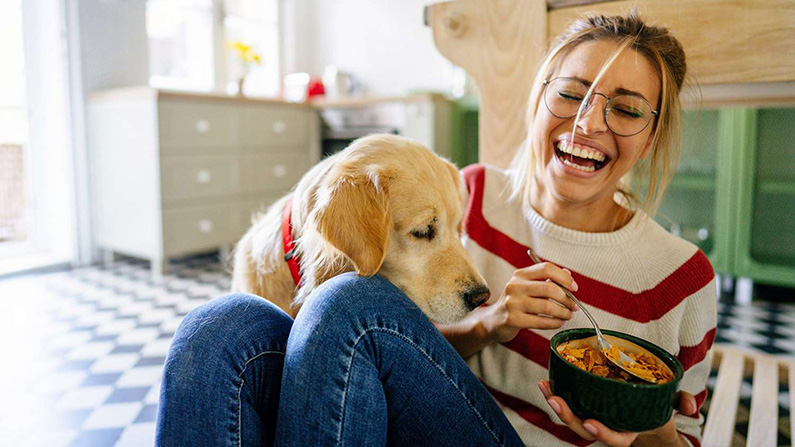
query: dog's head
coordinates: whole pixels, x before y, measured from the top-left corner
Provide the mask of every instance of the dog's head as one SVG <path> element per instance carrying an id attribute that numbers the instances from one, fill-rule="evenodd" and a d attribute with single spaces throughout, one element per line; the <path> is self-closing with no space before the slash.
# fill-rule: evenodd
<path id="1" fill-rule="evenodd" d="M 355 141 L 330 168 L 316 191 L 314 205 L 309 218 L 316 234 L 313 243 L 327 244 L 327 250 L 317 254 L 313 262 L 321 264 L 315 271 L 316 283 L 321 282 L 345 268 L 344 264 L 349 263 L 360 275 L 369 276 L 379 273 L 400 288 L 433 320 L 444 323 L 456 321 L 488 299 L 489 291 L 460 242 L 464 212 L 462 199 L 463 187 L 459 173 L 453 165 L 412 140 L 391 135 L 374 135 Z"/>

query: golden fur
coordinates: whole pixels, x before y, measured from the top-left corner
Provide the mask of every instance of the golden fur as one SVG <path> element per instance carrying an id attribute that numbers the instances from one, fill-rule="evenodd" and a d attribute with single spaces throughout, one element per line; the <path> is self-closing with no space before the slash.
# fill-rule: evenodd
<path id="1" fill-rule="evenodd" d="M 380 274 L 405 292 L 431 319 L 441 322 L 453 322 L 465 316 L 468 311 L 488 298 L 488 289 L 461 244 L 464 187 L 456 167 L 412 140 L 392 135 L 372 135 L 356 141 L 343 151 L 321 161 L 301 179 L 292 192 L 275 203 L 264 213 L 254 217 L 252 226 L 238 243 L 233 256 L 232 291 L 252 293 L 266 298 L 294 317 L 310 292 L 328 279 L 343 272 L 354 271 L 363 276 Z M 297 255 L 301 257 L 302 285 L 296 289 L 285 260 L 281 232 L 283 209 L 289 197 L 293 197 L 291 220 Z"/>

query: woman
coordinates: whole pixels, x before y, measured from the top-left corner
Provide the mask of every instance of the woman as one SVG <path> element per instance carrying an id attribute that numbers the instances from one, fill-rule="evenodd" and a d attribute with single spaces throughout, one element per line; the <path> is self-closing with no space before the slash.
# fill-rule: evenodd
<path id="1" fill-rule="evenodd" d="M 188 315 L 175 336 L 164 374 L 157 438 L 160 445 L 260 445 L 364 445 L 588 445 L 596 439 L 608 445 L 697 446 L 702 419 L 697 410 L 703 402 L 716 316 L 714 273 L 706 257 L 696 247 L 665 232 L 641 209 L 654 210 L 676 165 L 680 117 L 678 98 L 686 70 L 681 44 L 664 29 L 648 27 L 633 13 L 626 17 L 598 17 L 576 22 L 557 42 L 541 66 L 530 97 L 528 139 L 507 172 L 477 164 L 462 171 L 469 190 L 465 246 L 492 289 L 503 292 L 456 324 L 435 328 L 401 291 L 380 277 L 362 278 L 346 273 L 319 287 L 294 321 L 266 301 L 246 295 L 234 295 L 211 301 Z M 663 428 L 644 433 L 617 433 L 595 420 L 579 420 L 560 397 L 552 395 L 546 377 L 548 341 L 557 330 L 590 325 L 551 280 L 564 285 L 590 306 L 603 326 L 640 336 L 676 353 L 686 368 L 679 411 Z M 620 182 L 631 170 L 645 166 L 648 194 L 641 208 Z M 532 265 L 525 251 L 529 246 L 548 262 Z"/>

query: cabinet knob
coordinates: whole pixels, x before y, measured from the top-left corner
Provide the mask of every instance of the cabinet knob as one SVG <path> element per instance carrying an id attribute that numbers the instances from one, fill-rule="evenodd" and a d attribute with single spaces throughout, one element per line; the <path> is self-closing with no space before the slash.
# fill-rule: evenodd
<path id="1" fill-rule="evenodd" d="M 283 134 L 286 130 L 286 123 L 282 120 L 275 120 L 272 127 L 274 133 L 278 135 Z"/>
<path id="2" fill-rule="evenodd" d="M 200 119 L 196 121 L 195 128 L 197 132 L 203 134 L 208 132 L 210 128 L 210 123 L 208 120 L 204 119 Z"/>
<path id="3" fill-rule="evenodd" d="M 210 171 L 206 169 L 202 169 L 197 172 L 196 179 L 198 183 L 202 184 L 206 184 L 210 182 L 211 178 L 211 173 Z"/>
<path id="4" fill-rule="evenodd" d="M 283 164 L 278 164 L 273 167 L 272 171 L 275 177 L 280 179 L 284 178 L 287 174 L 287 167 Z"/>
<path id="5" fill-rule="evenodd" d="M 198 224 L 198 228 L 200 232 L 206 234 L 212 232 L 213 228 L 213 224 L 211 220 L 209 219 L 202 219 L 204 220 L 200 220 Z"/>

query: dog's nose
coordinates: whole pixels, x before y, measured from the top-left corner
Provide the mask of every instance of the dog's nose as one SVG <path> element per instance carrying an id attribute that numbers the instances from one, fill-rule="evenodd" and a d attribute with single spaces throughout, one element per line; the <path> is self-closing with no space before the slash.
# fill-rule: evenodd
<path id="1" fill-rule="evenodd" d="M 462 297 L 464 301 L 471 311 L 484 303 L 489 299 L 490 295 L 490 291 L 486 286 L 482 285 L 478 285 L 467 290 L 462 293 Z"/>

